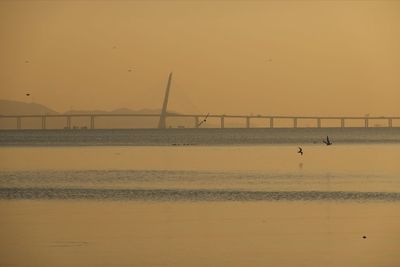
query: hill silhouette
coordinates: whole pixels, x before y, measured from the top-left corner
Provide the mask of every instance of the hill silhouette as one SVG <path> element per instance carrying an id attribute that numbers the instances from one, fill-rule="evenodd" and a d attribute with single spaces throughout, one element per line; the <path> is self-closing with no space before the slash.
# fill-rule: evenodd
<path id="1" fill-rule="evenodd" d="M 160 114 L 160 109 L 144 109 L 134 110 L 127 108 L 120 108 L 109 111 L 101 110 L 72 110 L 61 113 L 37 103 L 29 103 L 17 101 L 5 100 L 0 100 L 0 115 L 48 115 L 57 114 L 61 115 L 76 114 Z M 159 117 L 115 117 L 111 118 L 103 117 L 96 118 L 96 128 L 157 128 Z M 41 123 L 40 118 L 24 118 L 22 121 L 22 129 L 41 129 Z M 66 118 L 49 118 L 46 124 L 47 129 L 63 129 L 66 125 Z M 178 118 L 172 118 L 168 120 L 172 127 L 182 126 L 189 127 L 193 127 L 193 120 Z M 90 120 L 86 117 L 73 118 L 71 127 L 86 128 L 90 126 Z M 2 119 L 0 122 L 0 129 L 15 129 L 16 125 L 15 119 Z M 179 114 L 173 111 L 169 111 L 170 114 Z"/>
<path id="2" fill-rule="evenodd" d="M 70 110 L 63 113 L 62 112 L 58 112 L 44 105 L 37 103 L 30 103 L 18 101 L 6 100 L 0 100 L 0 115 L 34 115 L 57 114 L 108 114 L 106 113 L 115 114 L 159 114 L 161 110 L 159 109 L 144 109 L 134 110 L 127 108 L 118 108 L 110 111 L 102 110 Z M 172 111 L 167 112 L 174 115 L 179 113 Z"/>
<path id="3" fill-rule="evenodd" d="M 29 103 L 17 101 L 5 100 L 0 100 L 0 114 L 3 115 L 36 115 L 55 114 L 59 114 L 59 113 L 43 105 L 36 103 Z"/>

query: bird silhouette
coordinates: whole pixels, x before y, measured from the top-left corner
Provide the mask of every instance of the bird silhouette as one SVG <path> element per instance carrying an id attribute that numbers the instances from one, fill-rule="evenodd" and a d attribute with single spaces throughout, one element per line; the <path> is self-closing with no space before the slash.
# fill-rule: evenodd
<path id="1" fill-rule="evenodd" d="M 298 147 L 299 149 L 300 150 L 296 153 L 301 153 L 299 154 L 303 155 L 303 151 L 301 147 Z"/>
<path id="2" fill-rule="evenodd" d="M 323 140 L 323 144 L 324 142 L 327 146 L 332 145 L 332 143 L 329 138 L 329 136 L 327 136 L 326 140 Z"/>
<path id="3" fill-rule="evenodd" d="M 203 120 L 199 123 L 198 124 L 197 126 L 199 127 L 200 126 L 207 121 L 207 119 L 209 115 L 209 113 L 208 113 Z"/>

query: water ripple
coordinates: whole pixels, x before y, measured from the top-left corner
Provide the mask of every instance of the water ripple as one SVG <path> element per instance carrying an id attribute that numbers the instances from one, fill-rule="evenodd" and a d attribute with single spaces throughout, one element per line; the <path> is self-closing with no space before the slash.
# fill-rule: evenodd
<path id="1" fill-rule="evenodd" d="M 354 201 L 358 202 L 373 201 L 400 201 L 400 193 L 394 192 L 365 192 L 343 191 L 260 191 L 218 190 L 162 189 L 94 189 L 72 188 L 0 188 L 0 199 L 28 199 L 32 200 L 36 199 L 57 200 L 122 200 L 145 201 Z"/>

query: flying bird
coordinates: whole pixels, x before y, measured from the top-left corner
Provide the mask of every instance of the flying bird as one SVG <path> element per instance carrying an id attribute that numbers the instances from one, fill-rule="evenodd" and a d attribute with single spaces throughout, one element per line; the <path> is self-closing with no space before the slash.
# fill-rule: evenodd
<path id="1" fill-rule="evenodd" d="M 301 153 L 299 154 L 303 155 L 303 151 L 301 147 L 298 147 L 299 149 L 300 150 L 296 153 Z"/>
<path id="2" fill-rule="evenodd" d="M 26 96 L 30 96 L 30 93 L 26 93 Z"/>
<path id="3" fill-rule="evenodd" d="M 323 140 L 323 144 L 324 142 L 327 146 L 332 145 L 332 142 L 330 141 L 328 135 L 326 139 L 327 140 Z"/>
<path id="4" fill-rule="evenodd" d="M 209 113 L 208 113 L 203 120 L 199 123 L 198 124 L 197 126 L 199 127 L 200 126 L 207 121 L 207 119 L 209 115 Z"/>

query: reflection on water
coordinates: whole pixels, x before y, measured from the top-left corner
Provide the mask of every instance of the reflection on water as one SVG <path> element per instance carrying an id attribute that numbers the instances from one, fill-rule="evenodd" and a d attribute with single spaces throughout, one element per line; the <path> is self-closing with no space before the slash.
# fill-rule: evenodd
<path id="1" fill-rule="evenodd" d="M 0 188 L 7 189 L 7 198 L 18 198 L 10 195 L 13 190 L 31 188 L 35 192 L 53 190 L 52 198 L 56 198 L 57 189 L 80 189 L 89 190 L 94 189 L 106 191 L 107 199 L 112 198 L 112 192 L 127 194 L 116 190 L 171 190 L 176 193 L 187 192 L 211 192 L 215 191 L 248 192 L 298 192 L 361 192 L 378 193 L 383 192 L 396 193 L 400 192 L 400 145 L 380 145 L 304 146 L 303 149 L 308 152 L 303 156 L 299 156 L 296 146 L 283 145 L 281 146 L 194 147 L 177 148 L 171 147 L 58 147 L 4 148 L 0 149 L 0 169 Z M 130 193 L 125 199 L 138 199 Z M 170 197 L 154 197 L 152 200 L 174 198 Z M 226 197 L 220 197 L 210 193 L 216 199 L 229 199 Z M 84 193 L 79 193 L 80 199 L 85 199 Z M 176 199 L 188 199 L 188 197 L 177 197 Z M 92 193 L 98 197 L 89 197 L 98 199 L 99 194 Z M 63 200 L 71 194 L 64 194 Z M 320 199 L 329 199 L 333 197 L 323 197 Z M 21 198 L 27 194 L 19 194 Z M 269 199 L 265 195 L 262 199 Z M 3 192 L 0 197 L 4 197 Z"/>
<path id="2" fill-rule="evenodd" d="M 71 188 L 67 189 L 57 188 L 0 188 L 0 199 L 46 199 L 44 200 L 58 199 L 65 200 L 70 199 L 93 200 L 129 200 L 152 201 L 324 201 L 328 200 L 341 201 L 400 201 L 400 192 L 360 192 L 338 191 L 322 192 L 324 191 L 277 191 L 273 192 L 261 191 L 243 191 L 221 190 L 183 190 L 161 189 L 144 190 L 142 189 L 83 189 Z"/>
<path id="3" fill-rule="evenodd" d="M 0 145 L 5 146 L 171 146 L 184 147 L 188 146 L 239 145 L 287 144 L 321 144 L 328 134 L 335 145 L 338 144 L 375 143 L 379 144 L 386 143 L 399 143 L 400 128 L 295 128 L 275 128 L 271 129 L 265 128 L 242 129 L 238 128 L 232 129 L 203 129 L 168 129 L 164 130 L 156 129 L 128 129 L 92 130 L 88 131 L 76 130 L 46 130 L 0 131 Z"/>
<path id="4" fill-rule="evenodd" d="M 53 188 L 116 189 L 185 189 L 189 190 L 208 189 L 258 191 L 358 191 L 366 192 L 371 191 L 391 192 L 400 188 L 400 180 L 396 174 L 374 173 L 354 173 L 308 172 L 304 171 L 298 172 L 262 172 L 240 171 L 234 172 L 212 171 L 183 171 L 139 170 L 77 171 L 72 170 L 66 171 L 55 171 L 40 170 L 36 171 L 6 171 L 0 172 L 0 188 Z"/>
<path id="5" fill-rule="evenodd" d="M 299 202 L 295 201 L 199 202 L 154 202 L 76 201 L 18 201 L 8 200 L 0 202 L 1 217 L 0 222 L 0 266 L 57 267 L 134 266 L 168 266 L 172 267 L 201 266 L 254 266 L 345 267 L 399 266 L 400 258 L 398 251 L 400 244 L 400 205 L 396 202 Z"/>
<path id="6" fill-rule="evenodd" d="M 380 144 L 334 145 L 329 147 L 318 145 L 303 145 L 304 155 L 299 158 L 297 145 L 286 144 L 274 146 L 212 146 L 180 147 L 176 146 L 130 147 L 0 147 L 0 266 L 36 267 L 155 266 L 185 267 L 190 266 L 224 266 L 237 267 L 246 266 L 353 267 L 400 266 L 398 250 L 400 246 L 400 144 Z"/>
<path id="7" fill-rule="evenodd" d="M 88 245 L 88 242 L 82 241 L 56 241 L 49 245 L 49 247 L 79 247 Z"/>

